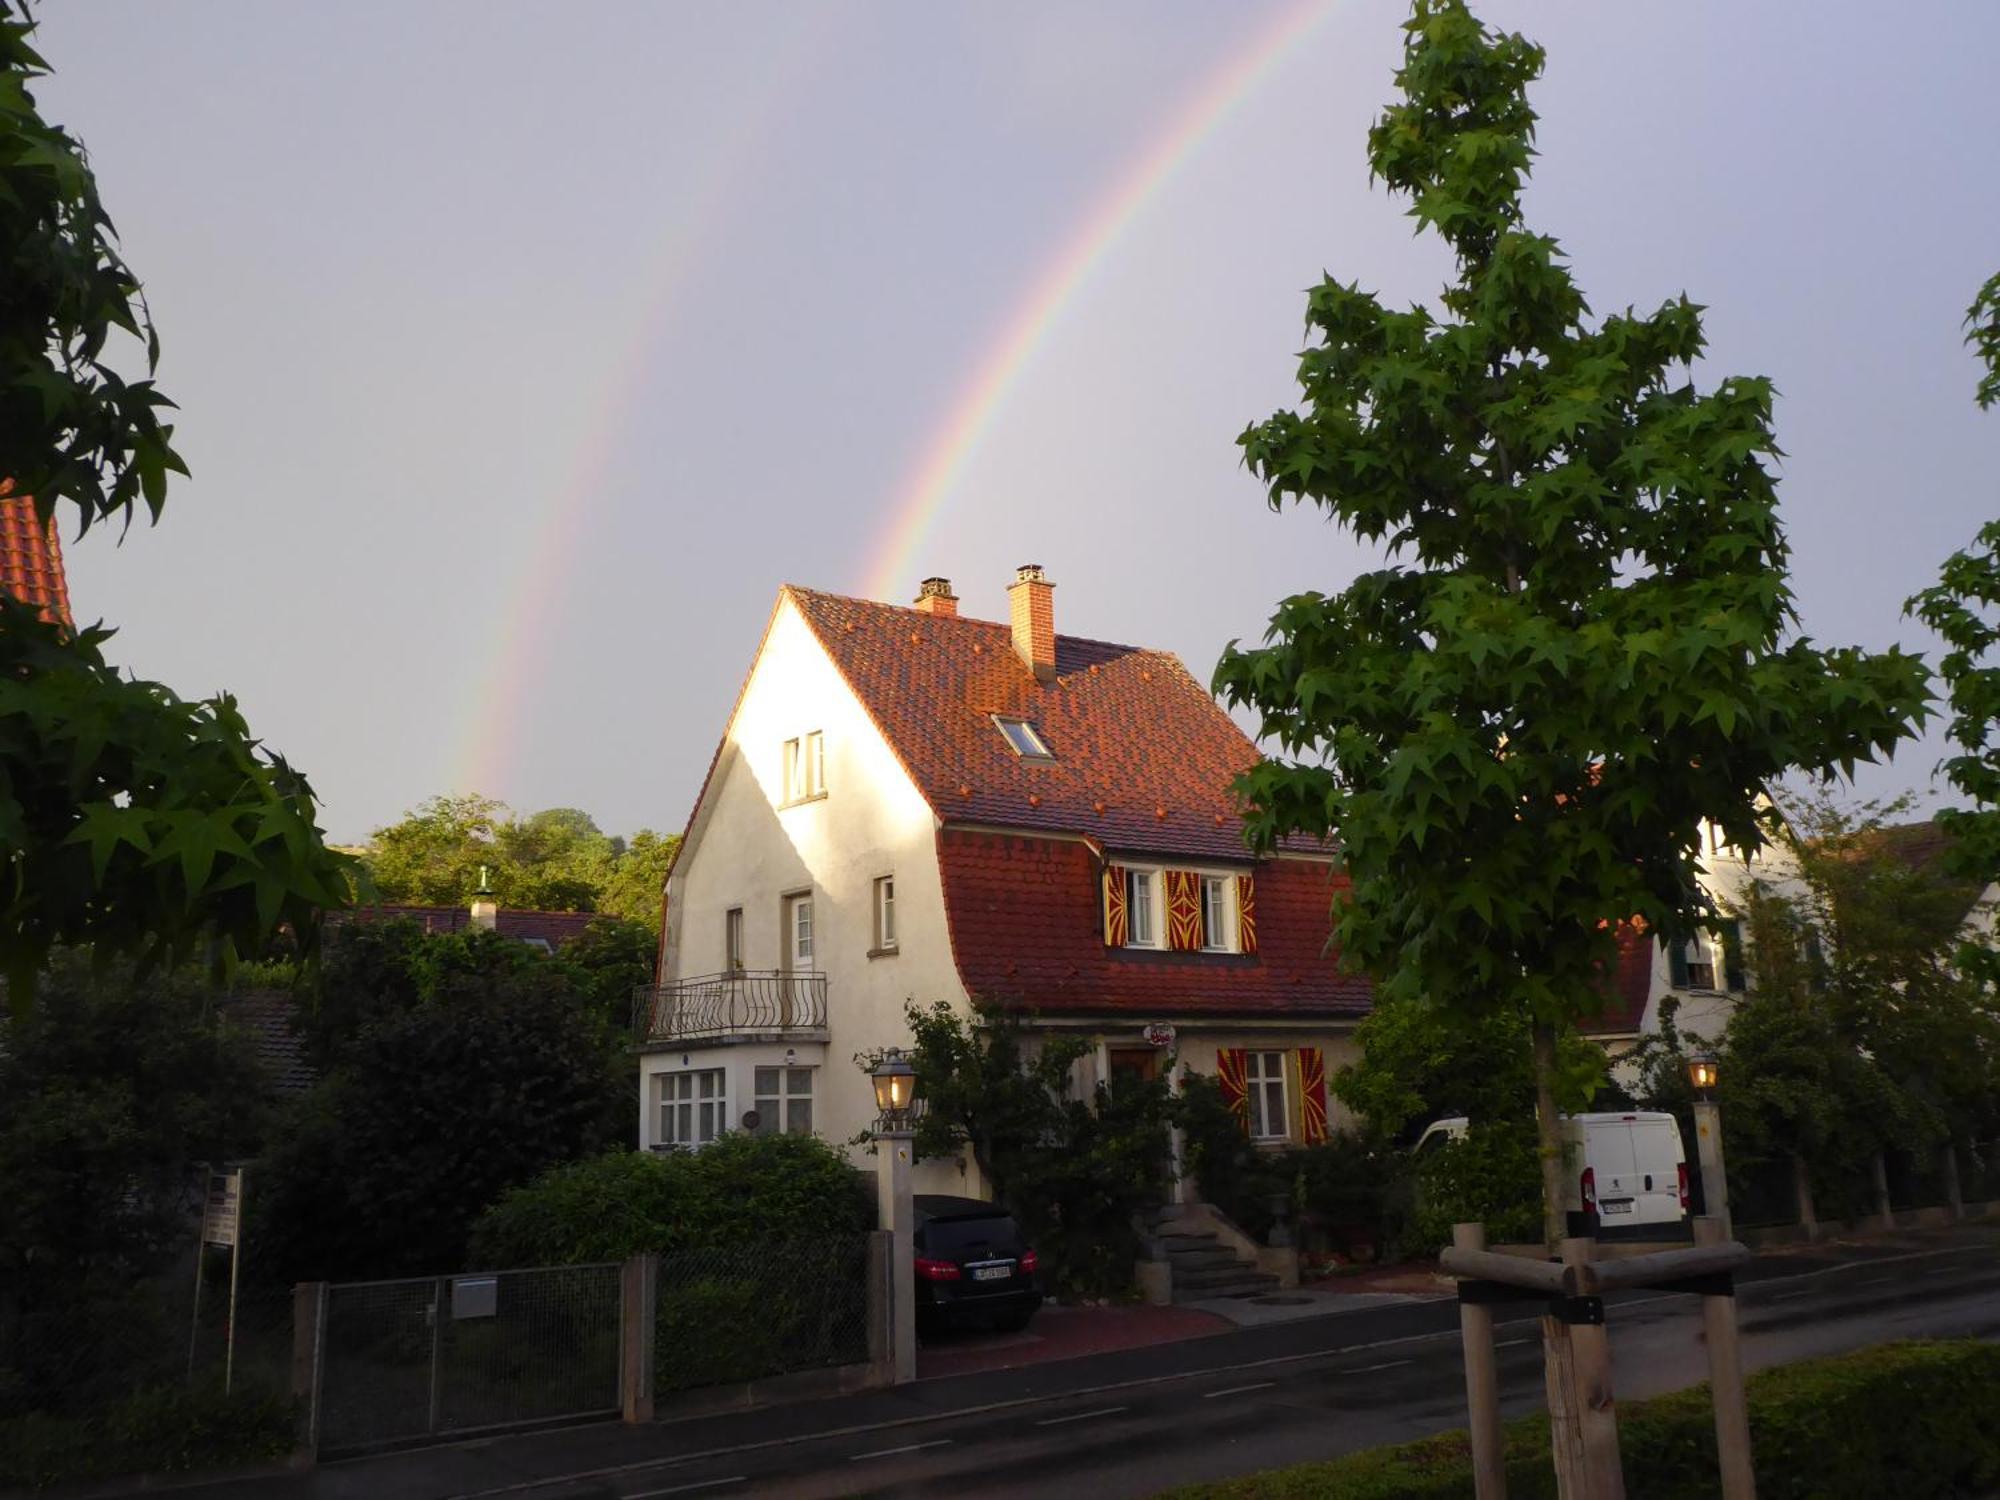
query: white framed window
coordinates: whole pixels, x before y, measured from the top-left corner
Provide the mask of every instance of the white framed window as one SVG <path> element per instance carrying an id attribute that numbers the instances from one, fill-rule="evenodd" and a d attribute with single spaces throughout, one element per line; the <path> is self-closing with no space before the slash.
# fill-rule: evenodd
<path id="1" fill-rule="evenodd" d="M 800 737 L 786 740 L 784 744 L 784 796 L 787 803 L 802 801 L 825 795 L 823 731 L 813 731 Z"/>
<path id="2" fill-rule="evenodd" d="M 882 876 L 874 880 L 874 940 L 873 951 L 879 953 L 894 952 L 898 947 L 895 905 L 895 885 L 893 876 Z"/>
<path id="3" fill-rule="evenodd" d="M 1160 927 L 1158 908 L 1160 872 L 1153 870 L 1128 868 L 1126 872 L 1127 920 L 1127 946 L 1153 948 L 1160 946 Z"/>
<path id="4" fill-rule="evenodd" d="M 725 1077 L 723 1070 L 711 1069 L 662 1074 L 658 1079 L 660 1119 L 659 1139 L 662 1144 L 692 1148 L 712 1141 L 727 1129 Z"/>
<path id="5" fill-rule="evenodd" d="M 814 1068 L 809 1067 L 756 1067 L 753 1071 L 754 1108 L 758 1117 L 755 1129 L 758 1134 L 790 1133 L 809 1134 L 813 1129 Z"/>
<path id="6" fill-rule="evenodd" d="M 1235 925 L 1234 876 L 1202 875 L 1200 879 L 1200 892 L 1202 931 L 1202 946 L 1205 951 L 1233 952 L 1236 948 Z"/>
<path id="7" fill-rule="evenodd" d="M 1260 1140 L 1286 1139 L 1289 1133 L 1283 1053 L 1278 1051 L 1252 1051 L 1246 1054 L 1246 1083 L 1250 1137 Z"/>
<path id="8" fill-rule="evenodd" d="M 741 973 L 745 967 L 744 940 L 744 913 L 741 907 L 727 909 L 725 916 L 725 970 L 731 973 Z"/>
<path id="9" fill-rule="evenodd" d="M 1017 755 L 1030 759 L 1053 759 L 1052 753 L 1031 721 L 1021 718 L 996 715 L 993 721 Z"/>
<path id="10" fill-rule="evenodd" d="M 785 906 L 786 952 L 787 966 L 794 971 L 811 971 L 814 967 L 815 938 L 813 898 L 809 895 L 800 895 L 787 898 Z"/>

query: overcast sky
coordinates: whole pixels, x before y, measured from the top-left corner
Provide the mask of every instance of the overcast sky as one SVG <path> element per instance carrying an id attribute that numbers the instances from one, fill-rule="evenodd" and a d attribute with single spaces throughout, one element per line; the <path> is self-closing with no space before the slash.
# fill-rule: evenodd
<path id="1" fill-rule="evenodd" d="M 478 789 L 523 809 L 582 806 L 610 831 L 681 826 L 781 582 L 863 592 L 888 554 L 895 500 L 1051 271 L 1246 55 L 1301 8 L 1291 3 L 731 4 L 64 0 L 43 6 L 44 110 L 83 138 L 165 341 L 161 374 L 191 469 L 159 527 L 94 531 L 68 553 L 76 612 L 120 626 L 114 658 L 189 695 L 232 689 L 259 733 L 313 776 L 331 835 L 354 841 L 435 792 Z M 1479 7 L 1548 46 L 1532 224 L 1559 237 L 1600 311 L 1687 293 L 1709 307 L 1707 370 L 1773 376 L 1804 627 L 1824 641 L 1924 645 L 1900 604 L 2000 505 L 2000 415 L 1980 416 L 1959 322 L 1977 285 L 2000 266 L 2000 184 L 1991 123 L 2000 8 L 1989 4 L 1534 2 Z M 1104 243 L 965 465 L 892 597 L 907 603 L 923 574 L 949 575 L 970 614 L 1002 618 L 1013 565 L 1040 561 L 1057 584 L 1058 629 L 1175 650 L 1203 678 L 1230 637 L 1253 637 L 1286 593 L 1345 586 L 1365 557 L 1312 512 L 1269 513 L 1232 440 L 1246 423 L 1290 402 L 1306 287 L 1326 270 L 1405 302 L 1434 296 L 1448 265 L 1366 178 L 1364 129 L 1390 93 L 1403 4 L 1335 0 Z M 1929 782 L 1935 738 L 1864 781 L 1874 793 Z"/>

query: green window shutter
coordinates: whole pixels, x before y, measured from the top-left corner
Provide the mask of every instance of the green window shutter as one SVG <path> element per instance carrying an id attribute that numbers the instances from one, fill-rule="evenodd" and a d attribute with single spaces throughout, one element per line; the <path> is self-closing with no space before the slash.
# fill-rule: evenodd
<path id="1" fill-rule="evenodd" d="M 1685 939 L 1663 939 L 1667 946 L 1669 965 L 1669 978 L 1670 986 L 1675 989 L 1685 989 L 1688 984 L 1688 965 Z"/>
<path id="2" fill-rule="evenodd" d="M 1740 993 L 1746 989 L 1746 975 L 1741 921 L 1731 921 L 1722 928 L 1722 943 L 1725 971 L 1725 988 L 1732 993 Z"/>

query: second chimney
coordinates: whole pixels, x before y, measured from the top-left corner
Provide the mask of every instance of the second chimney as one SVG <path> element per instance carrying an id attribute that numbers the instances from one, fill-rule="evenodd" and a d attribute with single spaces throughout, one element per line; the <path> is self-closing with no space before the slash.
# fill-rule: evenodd
<path id="1" fill-rule="evenodd" d="M 922 580 L 918 596 L 914 603 L 914 609 L 928 614 L 945 617 L 956 617 L 958 613 L 958 598 L 952 593 L 949 579 L 933 576 Z"/>
<path id="2" fill-rule="evenodd" d="M 1016 580 L 1009 588 L 1013 645 L 1021 658 L 1043 682 L 1056 676 L 1053 607 L 1053 584 L 1047 581 L 1039 564 L 1028 564 L 1017 568 Z"/>

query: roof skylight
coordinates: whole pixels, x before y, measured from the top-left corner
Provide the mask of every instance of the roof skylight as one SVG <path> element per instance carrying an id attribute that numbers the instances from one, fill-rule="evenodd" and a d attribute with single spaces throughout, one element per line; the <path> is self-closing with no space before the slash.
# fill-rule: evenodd
<path id="1" fill-rule="evenodd" d="M 993 715 L 994 722 L 1016 754 L 1024 758 L 1039 759 L 1053 759 L 1052 754 L 1031 722 L 1025 719 Z"/>

